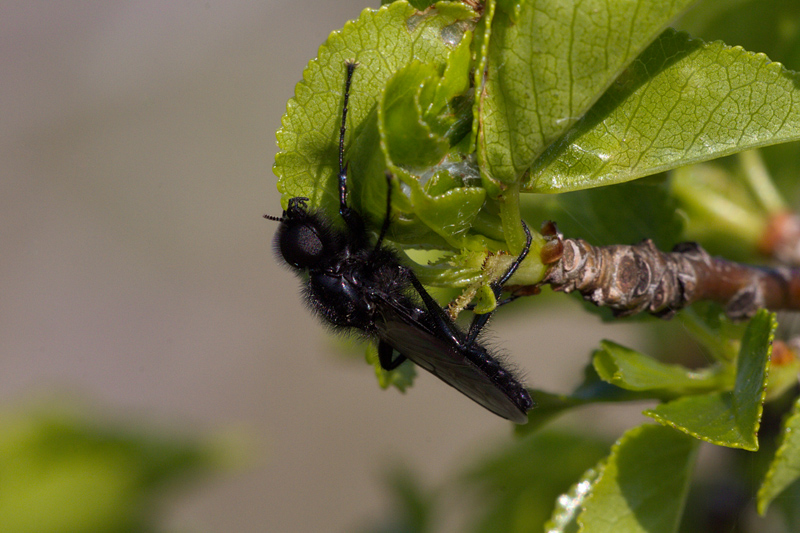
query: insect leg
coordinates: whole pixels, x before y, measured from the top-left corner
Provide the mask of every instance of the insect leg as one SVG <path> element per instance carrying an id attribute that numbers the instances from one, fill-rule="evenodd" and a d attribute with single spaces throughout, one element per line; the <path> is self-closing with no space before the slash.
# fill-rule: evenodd
<path id="1" fill-rule="evenodd" d="M 503 276 L 490 285 L 496 300 L 499 299 L 503 286 L 513 275 L 529 252 L 532 241 L 532 237 L 529 229 L 526 223 L 522 220 L 522 225 L 526 235 L 526 243 L 521 253 L 511 265 Z M 492 313 L 485 313 L 487 314 L 476 315 L 473 319 L 468 332 L 466 344 L 471 345 L 476 339 L 481 330 L 486 324 Z"/>
<path id="2" fill-rule="evenodd" d="M 434 321 L 439 330 L 451 340 L 455 345 L 460 346 L 464 345 L 463 339 L 456 328 L 453 327 L 453 322 L 446 314 L 439 304 L 433 299 L 421 283 L 410 269 L 405 269 L 413 286 L 419 295 L 427 309 L 431 314 Z"/>
<path id="3" fill-rule="evenodd" d="M 387 343 L 381 340 L 378 345 L 378 355 L 380 364 L 383 369 L 387 371 L 393 370 L 400 366 L 406 359 L 406 357 L 398 353 L 397 357 L 393 359 L 394 348 Z"/>
<path id="4" fill-rule="evenodd" d="M 523 229 L 526 235 L 526 242 L 522 251 L 503 276 L 492 285 L 492 287 L 496 297 L 499 297 L 501 291 L 506 282 L 511 278 L 527 255 L 528 255 L 532 241 L 532 237 L 529 229 L 526 223 L 522 221 Z"/>
<path id="5" fill-rule="evenodd" d="M 505 305 L 514 301 L 522 295 L 512 295 L 508 297 L 501 300 L 496 300 L 496 307 L 500 307 Z M 473 311 L 477 305 L 473 303 L 469 303 L 464 309 L 468 311 Z"/>
<path id="6" fill-rule="evenodd" d="M 503 299 L 496 302 L 496 307 L 500 307 L 512 302 L 521 297 L 537 295 L 541 293 L 541 289 L 539 285 L 526 285 L 522 286 L 518 286 L 512 290 L 510 295 Z M 470 303 L 464 308 L 467 310 L 472 311 L 476 308 L 476 303 Z"/>

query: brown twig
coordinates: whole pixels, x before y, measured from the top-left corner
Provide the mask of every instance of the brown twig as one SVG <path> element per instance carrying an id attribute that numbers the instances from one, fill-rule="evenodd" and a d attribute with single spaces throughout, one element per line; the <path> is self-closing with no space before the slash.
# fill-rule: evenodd
<path id="1" fill-rule="evenodd" d="M 729 317 L 736 319 L 749 318 L 760 308 L 800 310 L 800 270 L 785 268 L 767 268 L 748 266 L 711 256 L 696 243 L 683 243 L 676 246 L 672 252 L 661 252 L 650 239 L 635 245 L 594 246 L 581 239 L 564 239 L 551 221 L 543 226 L 542 233 L 548 240 L 541 253 L 542 261 L 550 266 L 542 283 L 550 285 L 556 291 L 570 292 L 577 290 L 583 297 L 599 306 L 607 306 L 618 316 L 626 316 L 645 311 L 667 319 L 679 310 L 696 301 L 709 300 L 723 304 Z"/>

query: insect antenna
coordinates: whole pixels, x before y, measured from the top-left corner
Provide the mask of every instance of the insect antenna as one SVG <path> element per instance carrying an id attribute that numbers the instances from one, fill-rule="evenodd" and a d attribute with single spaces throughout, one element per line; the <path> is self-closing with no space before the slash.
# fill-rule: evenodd
<path id="1" fill-rule="evenodd" d="M 274 216 L 265 214 L 264 216 L 263 214 L 263 218 L 274 221 L 278 222 L 282 222 L 284 221 L 284 217 L 283 216 L 279 217 Z"/>
<path id="2" fill-rule="evenodd" d="M 347 61 L 346 66 L 347 70 L 345 87 L 343 99 L 342 117 L 340 129 L 338 154 L 339 158 L 339 174 L 338 178 L 339 186 L 340 214 L 348 225 L 354 227 L 356 217 L 348 206 L 346 201 L 347 191 L 346 183 L 347 177 L 347 169 L 348 165 L 344 162 L 344 145 L 346 129 L 346 120 L 348 109 L 349 95 L 354 71 L 357 65 L 355 61 Z"/>

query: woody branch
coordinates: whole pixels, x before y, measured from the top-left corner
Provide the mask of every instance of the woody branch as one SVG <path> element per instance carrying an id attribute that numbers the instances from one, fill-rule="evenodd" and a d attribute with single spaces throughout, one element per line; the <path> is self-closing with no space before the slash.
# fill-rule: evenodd
<path id="1" fill-rule="evenodd" d="M 711 256 L 696 243 L 683 243 L 676 246 L 672 252 L 661 252 L 650 239 L 635 245 L 594 246 L 581 239 L 564 239 L 551 221 L 543 226 L 542 233 L 548 240 L 541 253 L 543 262 L 550 266 L 542 283 L 551 285 L 554 290 L 566 292 L 578 291 L 583 297 L 599 306 L 610 307 L 616 316 L 626 316 L 645 311 L 660 317 L 668 318 L 681 309 L 696 301 L 711 300 L 724 305 L 728 316 L 734 319 L 743 319 L 754 315 L 759 308 L 800 310 L 800 269 L 772 268 L 748 266 Z"/>

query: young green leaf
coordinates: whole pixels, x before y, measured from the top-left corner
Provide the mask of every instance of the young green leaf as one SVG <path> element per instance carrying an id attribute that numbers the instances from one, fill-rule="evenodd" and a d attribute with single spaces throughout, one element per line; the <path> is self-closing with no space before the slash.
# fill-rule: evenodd
<path id="1" fill-rule="evenodd" d="M 732 364 L 736 361 L 740 348 L 743 335 L 746 328 L 746 323 L 735 322 L 727 317 L 722 306 L 716 303 L 700 301 L 694 304 L 680 313 L 677 318 L 696 341 L 700 343 L 710 354 L 716 360 L 728 364 Z"/>
<path id="2" fill-rule="evenodd" d="M 516 2 L 500 2 L 492 23 L 484 90 L 481 94 L 480 117 L 482 128 L 478 141 L 479 158 L 491 179 L 504 184 L 517 183 L 548 145 L 555 141 L 590 108 L 626 66 L 678 15 L 695 0 L 643 3 L 630 1 L 594 0 L 578 2 L 559 0 L 528 0 Z"/>
<path id="3" fill-rule="evenodd" d="M 590 494 L 594 484 L 599 476 L 599 471 L 595 468 L 591 468 L 584 473 L 580 480 L 570 488 L 570 490 L 558 497 L 551 519 L 545 525 L 545 531 L 548 533 L 577 533 L 579 529 L 577 519 L 583 508 L 583 504 Z"/>
<path id="4" fill-rule="evenodd" d="M 777 324 L 774 315 L 762 309 L 753 318 L 746 329 L 738 359 L 735 385 L 732 391 L 719 392 L 683 397 L 647 410 L 644 414 L 697 438 L 714 444 L 754 451 L 758 449 L 757 434 L 762 413 L 772 341 Z"/>
<path id="5" fill-rule="evenodd" d="M 735 380 L 732 372 L 727 371 L 728 367 L 718 366 L 698 371 L 693 371 L 679 365 L 670 365 L 662 363 L 653 358 L 604 339 L 600 350 L 594 351 L 593 364 L 599 376 L 607 382 L 623 389 L 635 391 L 659 390 L 671 395 L 692 394 L 730 388 Z"/>
<path id="6" fill-rule="evenodd" d="M 759 514 L 764 515 L 771 502 L 785 489 L 800 478 L 800 397 L 795 402 L 791 413 L 786 419 L 783 424 L 782 440 L 760 488 L 758 492 L 757 506 Z"/>
<path id="7" fill-rule="evenodd" d="M 311 206 L 335 213 L 338 209 L 336 178 L 338 171 L 338 142 L 344 86 L 345 61 L 356 61 L 359 65 L 354 75 L 350 100 L 346 146 L 351 175 L 349 200 L 355 209 L 377 220 L 384 216 L 386 191 L 384 172 L 388 164 L 380 145 L 376 108 L 390 77 L 414 61 L 444 69 L 450 55 L 475 21 L 476 13 L 462 3 L 440 3 L 433 9 L 420 13 L 406 2 L 396 2 L 376 10 L 366 9 L 357 20 L 348 22 L 340 31 L 333 32 L 319 50 L 317 59 L 310 61 L 288 104 L 278 135 L 279 150 L 273 170 L 279 178 L 278 186 L 285 206 L 289 198 L 300 196 L 309 197 Z M 392 228 L 401 234 L 405 230 L 409 239 L 428 230 L 396 224 Z M 399 194 L 395 197 L 396 207 L 409 207 L 410 203 Z"/>
<path id="8" fill-rule="evenodd" d="M 627 431 L 613 447 L 610 455 L 599 468 L 600 473 L 583 505 L 584 509 L 577 519 L 582 531 L 597 533 L 671 533 L 677 531 L 684 505 L 698 445 L 697 441 L 671 429 L 655 425 L 646 424 Z"/>
<path id="9" fill-rule="evenodd" d="M 455 178 L 466 169 L 466 163 L 455 160 L 443 161 L 451 148 L 467 135 L 472 121 L 470 97 L 455 107 L 452 102 L 469 88 L 469 76 L 471 33 L 466 33 L 459 44 L 447 59 L 443 74 L 432 64 L 413 61 L 391 76 L 378 106 L 378 128 L 382 150 L 385 155 L 388 168 L 407 188 L 410 204 L 405 210 L 404 218 L 408 221 L 414 214 L 433 232 L 442 237 L 449 247 L 456 249 L 469 248 L 482 249 L 486 247 L 485 240 L 472 236 L 472 243 L 466 234 L 483 205 L 486 197 L 484 188 L 466 185 Z M 401 222 L 393 232 L 394 238 L 404 226 Z"/>
<path id="10" fill-rule="evenodd" d="M 381 139 L 391 163 L 412 171 L 422 171 L 440 162 L 446 154 L 450 146 L 448 140 L 435 130 L 445 129 L 425 120 L 425 108 L 432 104 L 433 93 L 440 80 L 438 70 L 431 64 L 413 61 L 393 75 L 388 81 L 378 112 Z"/>
<path id="11" fill-rule="evenodd" d="M 627 181 L 658 172 L 760 146 L 800 139 L 800 91 L 795 74 L 764 56 L 719 43 L 705 43 L 668 30 L 637 58 L 598 102 L 536 162 L 524 184 L 525 190 L 533 192 L 563 192 Z"/>

